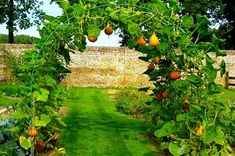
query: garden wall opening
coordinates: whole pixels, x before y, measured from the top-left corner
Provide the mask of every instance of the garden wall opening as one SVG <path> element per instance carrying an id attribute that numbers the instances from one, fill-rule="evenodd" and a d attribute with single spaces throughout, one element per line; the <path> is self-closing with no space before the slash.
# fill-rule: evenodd
<path id="1" fill-rule="evenodd" d="M 89 47 L 82 53 L 78 52 L 74 54 L 71 53 L 71 57 L 72 61 L 69 66 L 72 72 L 73 73 L 69 74 L 63 82 L 64 85 L 73 86 L 79 86 L 86 87 L 84 86 L 101 87 L 137 87 L 142 86 L 149 85 L 148 76 L 141 73 L 147 69 L 148 63 L 137 59 L 144 54 L 142 54 L 134 50 L 129 49 L 124 47 Z M 34 47 L 33 45 L 17 44 L 0 44 L 0 79 L 3 81 L 13 80 L 9 69 L 7 69 L 6 51 L 7 51 L 17 56 L 23 51 Z M 224 59 L 227 66 L 226 70 L 228 71 L 231 76 L 235 76 L 235 51 L 227 50 L 227 56 L 221 57 L 216 61 L 220 62 L 220 59 Z M 224 78 L 220 78 L 218 75 L 217 82 L 224 84 Z"/>

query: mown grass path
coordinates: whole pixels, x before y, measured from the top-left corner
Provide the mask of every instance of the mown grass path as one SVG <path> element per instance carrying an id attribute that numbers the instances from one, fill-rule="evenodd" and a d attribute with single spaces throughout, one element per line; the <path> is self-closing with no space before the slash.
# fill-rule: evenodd
<path id="1" fill-rule="evenodd" d="M 79 97 L 72 100 L 67 101 L 65 105 L 69 107 L 68 114 L 65 120 L 67 127 L 64 131 L 62 135 L 62 143 L 64 144 L 67 156 L 151 156 L 158 155 L 156 151 L 152 142 L 145 137 L 145 133 L 147 129 L 147 125 L 142 121 L 131 118 L 115 111 L 114 104 L 110 98 L 103 89 L 86 88 L 82 88 L 75 91 L 78 96 Z"/>

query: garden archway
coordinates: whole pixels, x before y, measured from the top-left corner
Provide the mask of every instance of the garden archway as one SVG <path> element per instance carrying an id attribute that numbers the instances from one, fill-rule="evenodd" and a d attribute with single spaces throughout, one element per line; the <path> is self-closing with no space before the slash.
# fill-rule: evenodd
<path id="1" fill-rule="evenodd" d="M 168 149 L 175 156 L 179 150 L 184 154 L 192 152 L 202 152 L 210 148 L 207 144 L 214 146 L 228 146 L 228 144 L 221 145 L 219 141 L 214 144 L 206 139 L 211 133 L 219 131 L 221 139 L 225 139 L 224 134 L 225 129 L 221 127 L 217 130 L 214 123 L 218 112 L 213 110 L 216 104 L 210 97 L 218 91 L 219 87 L 214 81 L 219 70 L 223 76 L 225 69 L 225 63 L 221 62 L 220 68 L 214 67 L 215 62 L 208 53 L 213 51 L 218 56 L 225 55 L 219 49 L 217 45 L 220 41 L 215 35 L 206 33 L 209 20 L 205 17 L 199 15 L 196 23 L 192 17 L 187 15 L 180 17 L 177 13 L 181 8 L 177 2 L 173 0 L 166 4 L 159 0 L 147 3 L 136 3 L 139 1 L 129 1 L 129 3 L 121 4 L 114 2 L 90 0 L 77 4 L 71 5 L 66 1 L 58 1 L 58 3 L 63 10 L 63 15 L 56 17 L 46 16 L 47 21 L 44 26 L 40 31 L 41 39 L 40 43 L 37 45 L 38 51 L 34 51 L 26 52 L 24 59 L 25 64 L 23 69 L 18 70 L 22 73 L 19 77 L 26 85 L 31 94 L 25 93 L 24 99 L 27 105 L 21 103 L 22 108 L 17 108 L 24 114 L 30 114 L 20 120 L 30 128 L 35 127 L 40 131 L 47 130 L 48 134 L 57 131 L 60 126 L 64 126 L 57 112 L 60 106 L 59 102 L 61 97 L 57 85 L 63 78 L 65 73 L 70 71 L 65 67 L 70 61 L 70 52 L 80 51 L 84 51 L 86 47 L 86 36 L 90 41 L 95 42 L 104 27 L 108 34 L 111 34 L 111 30 L 126 30 L 129 34 L 128 47 L 139 51 L 146 55 L 140 59 L 149 62 L 149 66 L 145 73 L 149 75 L 150 79 L 154 87 L 140 88 L 141 92 L 151 90 L 153 98 L 153 115 L 157 122 L 157 129 L 153 134 L 165 143 L 169 144 Z M 209 34 L 212 38 L 212 42 L 201 42 L 200 38 Z M 32 134 L 32 142 L 28 148 L 31 147 L 31 153 L 34 153 L 35 136 Z M 20 132 L 20 136 L 24 137 L 26 128 L 22 127 Z M 21 146 L 23 141 L 27 142 L 27 138 L 21 138 Z M 223 152 L 227 151 L 224 147 Z M 29 118 L 31 122 L 27 122 Z M 146 39 L 149 39 L 148 44 Z"/>

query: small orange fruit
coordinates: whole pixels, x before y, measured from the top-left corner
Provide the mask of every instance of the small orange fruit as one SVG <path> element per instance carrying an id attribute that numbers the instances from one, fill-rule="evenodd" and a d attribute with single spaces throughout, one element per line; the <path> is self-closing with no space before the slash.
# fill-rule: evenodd
<path id="1" fill-rule="evenodd" d="M 104 30 L 105 34 L 110 35 L 113 33 L 113 29 L 112 28 L 108 23 Z"/>
<path id="2" fill-rule="evenodd" d="M 162 93 L 160 92 L 155 95 L 157 99 L 160 99 L 158 100 L 162 99 Z"/>
<path id="3" fill-rule="evenodd" d="M 168 97 L 169 94 L 167 92 L 163 92 L 162 95 L 163 100 L 164 99 Z"/>
<path id="4" fill-rule="evenodd" d="M 97 37 L 89 36 L 88 35 L 88 39 L 90 42 L 94 42 L 97 41 Z"/>
<path id="5" fill-rule="evenodd" d="M 150 45 L 153 47 L 155 47 L 159 45 L 159 40 L 155 33 L 156 32 L 153 32 L 149 40 Z"/>
<path id="6" fill-rule="evenodd" d="M 158 57 L 155 57 L 154 61 L 157 65 L 160 61 L 160 57 L 156 56 Z"/>
<path id="7" fill-rule="evenodd" d="M 151 62 L 148 66 L 148 70 L 151 71 L 153 71 L 155 68 L 154 64 L 152 63 Z"/>
<path id="8" fill-rule="evenodd" d="M 170 80 L 176 80 L 180 78 L 181 76 L 179 72 L 177 71 L 171 71 L 170 74 Z"/>
<path id="9" fill-rule="evenodd" d="M 139 37 L 137 41 L 137 45 L 142 46 L 146 44 L 146 42 L 143 36 Z"/>
<path id="10" fill-rule="evenodd" d="M 203 126 L 202 126 L 201 122 L 199 122 L 196 129 L 196 134 L 198 135 L 202 135 Z"/>
<path id="11" fill-rule="evenodd" d="M 188 98 L 186 97 L 184 101 L 185 104 L 189 104 L 190 102 Z"/>
<path id="12" fill-rule="evenodd" d="M 34 137 L 38 135 L 38 133 L 35 127 L 32 127 L 28 132 L 29 136 Z"/>
<path id="13" fill-rule="evenodd" d="M 44 146 L 44 141 L 41 139 L 39 139 L 36 144 L 36 148 L 39 150 L 42 150 Z"/>

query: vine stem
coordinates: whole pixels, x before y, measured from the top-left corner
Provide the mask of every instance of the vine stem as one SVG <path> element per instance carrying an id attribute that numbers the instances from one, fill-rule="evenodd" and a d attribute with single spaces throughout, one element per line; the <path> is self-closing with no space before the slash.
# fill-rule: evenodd
<path id="1" fill-rule="evenodd" d="M 35 59 L 32 70 L 31 75 L 30 85 L 31 95 L 30 103 L 29 108 L 33 109 L 30 115 L 31 119 L 31 123 L 33 126 L 33 119 L 35 115 L 34 108 L 34 102 L 33 89 L 34 77 L 36 65 L 38 64 L 38 61 L 39 55 L 44 53 L 43 49 L 46 44 L 56 31 L 58 31 L 60 27 L 58 27 L 51 32 L 39 48 L 38 53 L 34 59 Z M 81 15 L 87 12 L 89 13 L 92 9 L 93 10 L 100 8 L 104 8 L 110 6 L 121 6 L 132 7 L 137 8 L 143 12 L 143 13 L 150 14 L 154 13 L 159 15 L 160 17 L 163 16 L 158 10 L 154 10 L 154 12 L 152 9 L 136 5 L 132 4 L 116 4 L 112 3 L 114 4 L 106 4 L 98 6 L 96 6 L 93 8 L 89 8 L 78 13 L 76 16 L 80 15 Z M 31 156 L 34 156 L 35 150 L 35 138 L 33 138 L 32 141 L 31 152 Z M 169 19 L 168 20 L 170 21 L 164 20 L 166 19 L 161 19 L 160 22 L 165 25 L 174 22 Z M 75 17 L 75 15 L 71 16 L 73 17 L 68 17 L 68 15 L 66 11 L 64 11 L 65 14 L 67 18 L 67 24 L 70 24 L 70 20 Z M 155 18 L 156 20 L 156 17 L 152 17 Z M 182 31 L 184 30 L 182 29 L 181 29 Z M 145 10 L 147 11 L 142 11 Z M 82 23 L 81 26 L 82 28 Z M 80 2 L 82 2 L 81 0 Z M 150 20 L 149 18 L 148 20 Z"/>

